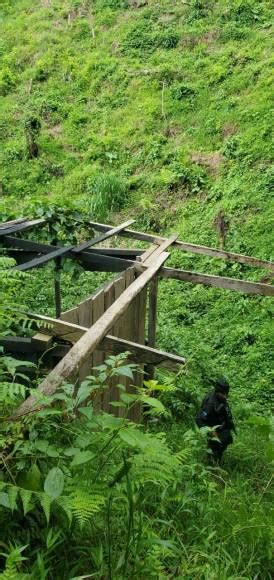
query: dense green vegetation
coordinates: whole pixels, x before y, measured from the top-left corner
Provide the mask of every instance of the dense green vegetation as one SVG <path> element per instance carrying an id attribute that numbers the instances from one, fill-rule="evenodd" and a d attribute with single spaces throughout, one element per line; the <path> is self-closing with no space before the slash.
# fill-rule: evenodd
<path id="1" fill-rule="evenodd" d="M 163 234 L 178 230 L 181 239 L 271 259 L 271 82 L 271 2 L 266 0 L 188 0 L 2 0 L 0 8 L 0 129 L 2 134 L 0 189 L 0 221 L 21 216 L 45 216 L 49 221 L 51 239 L 74 244 L 86 236 L 86 225 L 75 228 L 75 219 L 82 218 L 115 223 L 134 215 L 137 228 Z M 1 561 L 2 579 L 34 578 L 178 578 L 189 580 L 271 579 L 271 430 L 270 413 L 272 368 L 270 299 L 167 280 L 160 284 L 158 332 L 158 347 L 187 356 L 187 365 L 176 378 L 158 372 L 159 385 L 148 384 L 136 397 L 150 397 L 151 408 L 142 427 L 106 414 L 94 417 L 87 394 L 108 384 L 103 368 L 96 379 L 83 384 L 77 397 L 66 384 L 53 409 L 12 424 L 5 418 L 40 378 L 40 367 L 31 381 L 20 373 L 20 362 L 3 354 L 0 361 L 1 451 L 0 496 Z M 25 309 L 53 314 L 52 265 L 23 276 L 10 270 L 11 260 L 0 258 L 0 334 L 31 332 Z M 207 463 L 205 436 L 194 429 L 195 411 L 208 386 L 208 379 L 221 370 L 231 382 L 231 403 L 239 430 L 233 446 L 228 449 L 220 468 Z M 254 268 L 173 251 L 168 265 L 239 278 L 268 281 L 269 273 Z M 105 281 L 109 275 L 85 273 L 65 260 L 62 275 L 63 308 L 69 308 Z M 132 372 L 124 358 L 111 360 L 106 374 Z M 43 241 L 49 234 L 40 230 L 34 235 Z M 133 403 L 123 394 L 125 408 Z"/>

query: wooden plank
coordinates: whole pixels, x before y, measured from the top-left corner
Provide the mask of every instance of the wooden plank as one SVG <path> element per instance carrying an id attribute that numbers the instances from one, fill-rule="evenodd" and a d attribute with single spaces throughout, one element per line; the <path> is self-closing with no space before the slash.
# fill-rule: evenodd
<path id="1" fill-rule="evenodd" d="M 61 360 L 53 370 L 42 382 L 38 388 L 39 392 L 45 395 L 50 396 L 55 393 L 62 383 L 70 378 L 75 370 L 81 366 L 89 356 L 93 353 L 109 330 L 126 310 L 138 294 L 159 270 L 168 257 L 169 253 L 165 252 L 156 259 L 154 263 L 133 282 L 101 317 L 79 340 L 71 349 L 69 353 Z M 14 414 L 14 418 L 18 417 L 23 414 L 28 413 L 39 407 L 35 395 L 30 395 Z"/>
<path id="2" fill-rule="evenodd" d="M 233 262 L 246 264 L 252 266 L 268 269 L 274 272 L 274 264 L 273 262 L 258 258 L 221 250 L 205 246 L 189 243 L 179 240 L 174 243 L 174 248 L 182 251 L 199 254 L 226 260 Z M 120 235 L 126 237 L 143 241 L 152 242 L 150 243 L 158 244 L 165 240 L 166 238 L 132 230 L 126 230 L 121 231 Z M 94 222 L 89 222 L 91 226 L 100 231 L 108 231 L 112 226 L 106 224 L 102 224 Z"/>
<path id="3" fill-rule="evenodd" d="M 182 365 L 185 364 L 185 358 L 153 348 L 131 341 L 108 335 L 107 335 L 99 345 L 99 349 L 106 353 L 116 355 L 128 351 L 131 353 L 129 358 L 134 362 L 139 363 L 149 363 L 159 367 L 163 367 L 173 372 L 178 372 L 178 365 Z"/>
<path id="4" fill-rule="evenodd" d="M 156 335 L 157 313 L 157 309 L 158 287 L 158 277 L 156 276 L 150 281 L 149 292 L 149 300 L 148 323 L 148 346 L 155 347 L 156 341 Z M 152 364 L 148 364 L 146 369 L 147 377 L 149 380 L 154 378 L 154 367 Z"/>
<path id="5" fill-rule="evenodd" d="M 274 286 L 261 283 L 253 282 L 248 281 L 205 274 L 171 268 L 162 268 L 159 274 L 163 277 L 175 279 L 196 284 L 202 284 L 249 294 L 258 294 L 268 296 L 274 296 Z"/>
<path id="6" fill-rule="evenodd" d="M 33 268 L 42 266 L 42 265 L 46 264 L 50 260 L 59 258 L 59 259 L 66 254 L 68 254 L 73 248 L 73 246 L 68 246 L 66 247 L 62 247 L 55 250 L 49 253 L 43 255 L 27 262 L 14 266 L 12 269 L 20 271 L 26 271 Z"/>
<path id="7" fill-rule="evenodd" d="M 46 350 L 50 348 L 52 346 L 53 342 L 53 337 L 49 334 L 45 334 L 41 332 L 39 332 L 35 334 L 31 339 L 32 344 L 39 344 L 42 350 Z"/>
<path id="8" fill-rule="evenodd" d="M 24 221 L 21 223 L 17 223 L 13 225 L 6 228 L 1 228 L 0 231 L 0 236 L 4 236 L 13 233 L 25 230 L 45 223 L 45 219 L 36 219 L 38 220 Z"/>
<path id="9" fill-rule="evenodd" d="M 159 246 L 160 245 L 153 244 L 140 256 L 138 261 L 143 262 L 145 262 L 151 255 Z"/>
<path id="10" fill-rule="evenodd" d="M 136 361 L 144 363 L 151 362 L 158 366 L 165 366 L 165 368 L 171 368 L 175 369 L 174 364 L 184 364 L 185 358 L 156 349 L 122 338 L 107 334 L 105 338 L 97 347 L 100 352 L 116 353 L 118 354 L 122 352 L 129 351 L 134 355 Z M 75 342 L 87 332 L 87 328 L 71 322 L 66 322 L 59 319 L 52 318 L 41 315 L 36 315 L 36 318 L 51 324 L 51 328 L 44 332 L 48 332 L 50 336 L 65 339 L 72 337 L 71 342 Z M 23 341 L 24 345 L 26 340 L 28 345 L 32 339 L 21 339 L 17 337 L 7 337 L 7 340 L 15 343 Z M 42 345 L 40 350 L 44 350 L 44 340 Z M 5 342 L 5 337 L 1 337 L 1 341 Z M 47 341 L 49 335 L 45 335 Z M 168 366 L 166 367 L 166 360 Z M 167 362 L 170 361 L 171 365 Z"/>
<path id="11" fill-rule="evenodd" d="M 89 241 L 83 243 L 74 248 L 74 253 L 78 253 L 89 248 L 90 247 L 107 239 L 115 235 L 116 235 L 124 229 L 131 225 L 136 220 L 129 220 L 119 225 L 106 232 L 99 236 L 95 237 Z"/>
<path id="12" fill-rule="evenodd" d="M 95 324 L 101 317 L 104 313 L 104 287 L 101 289 L 99 289 L 92 299 L 93 317 L 93 324 Z M 97 349 L 96 348 L 92 354 L 92 362 L 93 368 L 96 367 L 104 362 L 104 356 L 102 352 Z M 93 400 L 93 406 L 96 413 L 102 408 L 103 394 L 97 392 Z"/>
<path id="13" fill-rule="evenodd" d="M 149 257 L 148 257 L 145 262 L 147 266 L 148 265 L 152 264 L 157 257 L 163 252 L 167 250 L 176 240 L 178 238 L 178 234 L 173 234 L 171 237 L 163 241 Z"/>
<path id="14" fill-rule="evenodd" d="M 13 269 L 21 271 L 26 271 L 35 267 L 39 267 L 45 264 L 49 261 L 53 259 L 60 258 L 65 255 L 73 251 L 74 254 L 78 254 L 80 253 L 89 247 L 106 239 L 118 233 L 123 229 L 134 222 L 134 220 L 129 220 L 122 224 L 101 235 L 94 238 L 75 247 L 71 245 L 69 246 L 58 248 L 51 252 L 22 264 L 17 265 Z"/>
<path id="15" fill-rule="evenodd" d="M 89 328 L 92 326 L 93 320 L 93 307 L 92 298 L 81 302 L 78 307 L 78 320 L 80 325 Z M 87 376 L 91 374 L 91 370 L 93 365 L 93 359 L 91 355 L 83 364 L 79 369 L 79 382 L 81 383 Z"/>
<path id="16" fill-rule="evenodd" d="M 10 236 L 5 236 L 4 242 L 7 247 L 11 247 L 20 249 L 27 252 L 46 254 L 58 249 L 56 246 L 52 245 L 35 242 L 30 240 L 26 240 Z M 85 255 L 93 254 L 100 255 L 102 254 L 111 257 L 111 256 L 119 258 L 119 257 L 123 258 L 134 259 L 134 257 L 142 254 L 143 250 L 138 249 L 122 248 L 89 248 L 85 251 Z"/>
<path id="17" fill-rule="evenodd" d="M 57 337 L 58 337 L 73 343 L 79 340 L 79 339 L 83 334 L 87 330 L 86 327 L 81 327 L 78 323 L 78 309 L 76 308 L 62 314 L 62 318 L 66 318 L 66 320 L 52 318 L 44 315 L 40 315 L 35 313 L 29 313 L 29 317 L 34 320 L 39 320 L 44 322 L 45 326 L 45 331 L 44 329 L 42 333 Z M 41 328 L 38 332 L 42 332 Z"/>
<path id="18" fill-rule="evenodd" d="M 111 398 L 113 389 L 115 382 L 115 380 L 110 380 L 109 383 L 109 388 L 105 390 L 102 394 L 102 409 L 107 412 L 109 412 L 113 409 L 110 405 Z M 113 282 L 110 282 L 106 288 L 105 286 L 104 295 L 104 311 L 106 312 L 110 307 L 113 303 L 115 299 L 115 295 L 114 284 Z M 112 327 L 109 332 L 112 333 Z"/>
<path id="19" fill-rule="evenodd" d="M 22 223 L 27 221 L 26 218 L 21 218 L 19 219 L 11 220 L 4 222 L 3 221 L 0 225 L 0 229 L 7 229 L 7 228 L 16 224 Z"/>
<path id="20" fill-rule="evenodd" d="M 114 292 L 115 300 L 117 300 L 124 291 L 126 286 L 125 285 L 125 272 L 123 272 L 121 276 L 114 281 Z M 113 335 L 119 337 L 123 335 L 123 317 L 120 317 L 117 321 L 112 330 L 113 331 Z M 118 382 L 116 378 L 116 385 L 111 387 L 111 398 L 110 396 L 111 401 L 120 401 L 120 391 L 117 385 Z M 112 412 L 114 415 L 119 417 L 124 416 L 124 409 L 121 407 L 112 407 Z M 119 377 L 119 384 L 123 385 L 126 391 L 128 382 L 127 378 L 122 376 L 123 377 Z M 110 354 L 109 352 L 105 352 L 106 355 Z"/>
<path id="21" fill-rule="evenodd" d="M 33 342 L 33 339 L 29 338 L 21 337 L 10 336 L 0 337 L 0 346 L 4 348 L 8 352 L 26 354 L 24 353 L 43 352 L 45 348 L 45 342 L 47 343 L 47 335 L 42 335 L 46 337 L 46 341 L 38 341 Z M 52 338 L 50 335 L 50 339 L 52 342 Z"/>
<path id="22" fill-rule="evenodd" d="M 99 248 L 88 248 L 87 251 L 89 253 L 103 254 L 104 255 L 124 258 L 126 259 L 130 259 L 134 260 L 137 257 L 142 255 L 144 251 L 136 248 L 109 248 L 101 247 Z"/>

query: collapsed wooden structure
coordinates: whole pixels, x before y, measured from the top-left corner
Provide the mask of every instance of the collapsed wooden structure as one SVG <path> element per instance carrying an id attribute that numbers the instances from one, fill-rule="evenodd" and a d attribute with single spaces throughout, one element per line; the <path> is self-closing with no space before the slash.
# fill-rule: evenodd
<path id="1" fill-rule="evenodd" d="M 56 319 L 32 313 L 32 317 L 47 324 L 47 329 L 36 333 L 33 338 L 7 337 L 1 339 L 1 343 L 7 352 L 28 353 L 35 351 L 40 353 L 51 352 L 51 366 L 55 366 L 38 387 L 39 392 L 50 396 L 67 380 L 83 380 L 91 371 L 92 367 L 102 363 L 107 355 L 130 351 L 130 359 L 146 366 L 146 375 L 152 377 L 154 366 L 164 366 L 172 371 L 178 370 L 178 365 L 184 364 L 185 358 L 155 349 L 158 277 L 175 279 L 196 284 L 202 284 L 250 294 L 274 296 L 274 285 L 199 273 L 164 266 L 170 254 L 167 250 L 173 248 L 179 250 L 258 267 L 274 272 L 274 263 L 265 260 L 180 241 L 177 234 L 165 238 L 128 229 L 134 220 L 128 221 L 116 227 L 89 221 L 90 228 L 101 233 L 78 245 L 60 246 L 41 243 L 21 237 L 22 232 L 46 225 L 46 220 L 28 220 L 23 218 L 0 224 L 0 242 L 5 253 L 17 260 L 16 270 L 25 271 L 42 266 L 54 259 L 56 271 L 60 270 L 62 257 L 77 260 L 86 270 L 118 273 L 115 278 L 68 312 L 62 312 L 60 278 L 56 275 L 54 283 L 55 291 Z M 115 236 L 121 236 L 150 243 L 147 249 L 94 247 Z M 113 380 L 109 390 L 94 405 L 109 411 L 111 402 L 120 398 L 117 386 Z M 17 417 L 39 408 L 36 397 L 30 395 L 18 410 Z M 142 385 L 143 373 L 137 372 L 133 383 Z M 130 381 L 125 376 L 124 383 L 127 390 L 131 389 Z M 138 408 L 132 418 L 138 420 Z"/>

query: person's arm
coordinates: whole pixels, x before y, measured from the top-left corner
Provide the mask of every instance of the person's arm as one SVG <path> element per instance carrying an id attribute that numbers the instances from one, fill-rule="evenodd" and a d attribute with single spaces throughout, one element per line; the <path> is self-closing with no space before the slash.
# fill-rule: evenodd
<path id="1" fill-rule="evenodd" d="M 196 422 L 199 428 L 207 426 L 211 423 L 211 419 L 213 410 L 212 400 L 211 402 L 210 397 L 206 397 L 203 402 L 200 410 L 196 418 Z"/>

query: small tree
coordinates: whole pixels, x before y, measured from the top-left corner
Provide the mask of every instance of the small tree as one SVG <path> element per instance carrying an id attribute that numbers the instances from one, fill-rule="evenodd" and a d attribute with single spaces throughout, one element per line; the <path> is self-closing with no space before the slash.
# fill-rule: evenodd
<path id="1" fill-rule="evenodd" d="M 24 125 L 26 137 L 27 149 L 29 158 L 37 158 L 39 155 L 39 147 L 37 141 L 39 135 L 41 130 L 41 121 L 36 115 L 31 115 L 25 119 Z"/>

